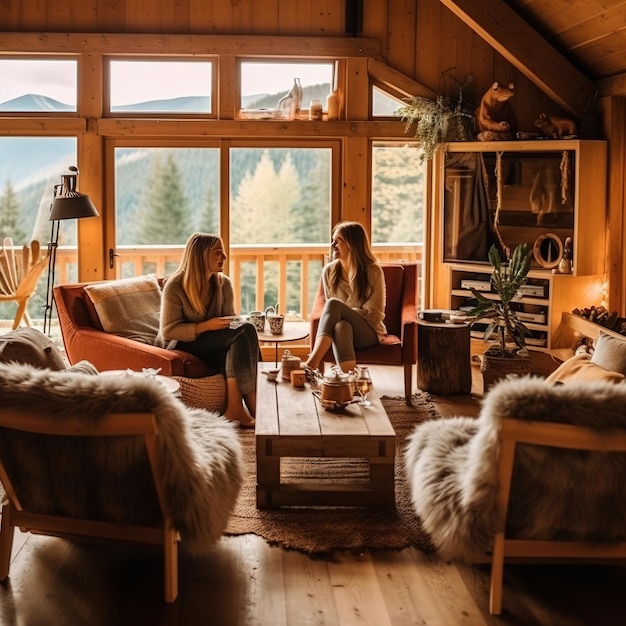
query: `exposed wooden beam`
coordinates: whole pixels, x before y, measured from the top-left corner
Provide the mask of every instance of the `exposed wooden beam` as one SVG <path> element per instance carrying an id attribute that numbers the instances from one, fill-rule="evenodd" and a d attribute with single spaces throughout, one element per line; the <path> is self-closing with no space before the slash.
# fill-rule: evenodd
<path id="1" fill-rule="evenodd" d="M 575 67 L 502 0 L 441 0 L 439 1 L 470 27 L 489 44 L 560 106 L 574 116 L 579 116 L 596 90 L 595 84 Z"/>
<path id="2" fill-rule="evenodd" d="M 398 120 L 334 122 L 293 121 L 251 120 L 184 120 L 173 118 L 164 118 L 149 120 L 130 118 L 104 118 L 97 121 L 97 133 L 103 136 L 135 136 L 217 138 L 230 136 L 247 137 L 295 137 L 328 138 L 363 137 L 396 138 L 405 136 L 405 124 Z M 0 119 L 0 132 L 2 125 Z"/>
<path id="3" fill-rule="evenodd" d="M 368 62 L 368 73 L 371 78 L 382 85 L 389 87 L 394 93 L 399 94 L 405 97 L 415 96 L 419 96 L 435 100 L 438 95 L 422 84 L 411 79 L 402 73 L 380 60 L 371 58 Z"/>
<path id="4" fill-rule="evenodd" d="M 87 51 L 105 54 L 160 54 L 164 55 L 189 54 L 214 55 L 219 54 L 233 54 L 241 56 L 310 57 L 328 58 L 347 57 L 368 57 L 380 55 L 380 42 L 375 38 L 335 37 L 318 37 L 218 35 L 152 35 L 76 33 L 10 33 L 0 32 L 0 50 L 19 53 L 78 53 Z"/>
<path id="5" fill-rule="evenodd" d="M 621 74 L 601 79 L 597 83 L 600 96 L 626 96 L 626 73 Z"/>

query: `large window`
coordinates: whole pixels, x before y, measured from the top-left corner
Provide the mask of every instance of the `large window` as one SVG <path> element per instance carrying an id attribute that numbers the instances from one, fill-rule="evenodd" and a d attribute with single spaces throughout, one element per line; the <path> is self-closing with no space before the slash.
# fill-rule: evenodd
<path id="1" fill-rule="evenodd" d="M 137 254 L 121 258 L 121 275 L 126 276 L 144 273 L 156 273 L 170 272 L 177 267 L 180 249 L 192 232 L 220 232 L 219 215 L 219 149 L 211 147 L 194 148 L 140 147 L 116 147 L 115 152 L 115 180 L 116 248 L 138 248 Z M 140 253 L 141 248 L 165 248 L 174 246 L 177 250 L 170 261 L 166 260 L 162 266 L 157 265 L 156 256 L 163 256 L 154 252 Z"/>
<path id="2" fill-rule="evenodd" d="M 419 154 L 415 147 L 398 143 L 394 144 L 374 143 L 372 150 L 372 243 L 377 244 L 407 243 L 424 244 L 424 234 L 425 182 L 426 164 L 419 159 Z"/>
<path id="3" fill-rule="evenodd" d="M 55 186 L 61 184 L 61 174 L 66 173 L 69 166 L 76 163 L 76 138 L 58 137 L 0 137 L 0 240 L 10 236 L 17 252 L 25 245 L 36 239 L 44 250 L 50 240 L 51 230 L 49 214 Z M 64 220 L 60 222 L 59 241 L 59 260 L 57 278 L 64 281 L 75 281 L 77 277 L 76 248 L 76 220 Z M 29 301 L 28 312 L 33 319 L 42 319 L 46 294 L 46 279 L 39 281 L 36 293 Z M 0 320 L 13 320 L 17 306 L 15 302 L 2 302 L 0 306 Z"/>
<path id="4" fill-rule="evenodd" d="M 230 152 L 231 187 L 230 192 L 230 232 L 231 248 L 265 246 L 269 252 L 278 245 L 327 245 L 331 226 L 332 196 L 333 148 L 328 146 L 302 148 L 292 147 L 233 147 Z M 302 271 L 308 272 L 307 281 L 311 303 L 321 269 L 321 261 L 302 266 L 302 260 L 287 260 L 287 302 L 280 303 L 283 311 L 299 312 L 302 282 Z M 258 265 L 252 260 L 241 265 L 241 305 L 244 312 L 254 310 L 258 301 L 256 290 Z M 279 261 L 274 259 L 263 262 L 263 292 L 260 296 L 265 307 L 275 304 L 278 300 Z"/>

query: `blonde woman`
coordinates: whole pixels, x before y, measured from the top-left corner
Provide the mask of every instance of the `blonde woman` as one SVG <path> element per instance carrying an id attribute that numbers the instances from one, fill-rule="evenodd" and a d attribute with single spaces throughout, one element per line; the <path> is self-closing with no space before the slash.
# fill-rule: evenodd
<path id="1" fill-rule="evenodd" d="M 175 347 L 195 355 L 208 365 L 223 370 L 226 378 L 227 398 L 226 417 L 239 422 L 241 427 L 255 427 L 256 388 L 256 376 L 259 351 L 257 332 L 252 324 L 245 323 L 235 329 L 228 328 L 231 320 L 227 317 L 234 315 L 234 294 L 231 281 L 223 272 L 226 256 L 221 238 L 217 234 L 195 233 L 188 238 L 179 268 L 166 282 L 163 290 L 160 325 L 160 333 L 170 349 Z"/>
<path id="2" fill-rule="evenodd" d="M 336 362 L 345 373 L 356 368 L 355 348 L 360 349 L 370 347 L 380 342 L 388 332 L 384 324 L 386 291 L 383 271 L 372 252 L 367 234 L 359 222 L 339 222 L 333 230 L 331 248 L 333 260 L 322 269 L 322 284 L 326 302 L 321 315 L 313 348 L 304 366 L 312 371 L 318 369 L 323 357 L 331 346 Z"/>

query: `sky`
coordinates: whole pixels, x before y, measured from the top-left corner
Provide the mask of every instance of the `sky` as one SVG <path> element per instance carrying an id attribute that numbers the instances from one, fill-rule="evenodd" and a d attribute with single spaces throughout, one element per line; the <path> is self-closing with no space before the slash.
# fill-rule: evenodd
<path id="1" fill-rule="evenodd" d="M 210 93 L 204 85 L 210 85 L 210 73 L 202 61 L 187 61 L 151 63 L 113 61 L 111 92 L 112 104 L 116 106 L 159 99 L 167 99 L 182 96 L 201 96 Z M 0 60 L 0 102 L 5 102 L 28 93 L 44 95 L 66 104 L 75 103 L 77 62 L 50 60 L 34 62 L 30 60 Z M 266 63 L 248 62 L 242 64 L 242 96 L 269 93 L 287 92 L 293 84 L 294 77 L 299 77 L 303 85 L 330 82 L 332 75 L 332 63 L 316 64 Z"/>

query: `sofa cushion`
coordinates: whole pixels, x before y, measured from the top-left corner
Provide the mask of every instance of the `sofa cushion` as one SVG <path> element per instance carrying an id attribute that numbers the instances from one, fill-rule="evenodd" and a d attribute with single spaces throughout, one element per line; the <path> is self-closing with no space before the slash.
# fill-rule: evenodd
<path id="1" fill-rule="evenodd" d="M 585 352 L 574 356 L 565 361 L 551 374 L 547 377 L 547 381 L 552 383 L 575 384 L 600 380 L 611 382 L 622 382 L 625 378 L 624 374 L 606 369 L 593 362 L 591 356 Z"/>
<path id="2" fill-rule="evenodd" d="M 607 370 L 620 373 L 626 376 L 626 337 L 622 340 L 601 332 L 595 344 L 591 362 Z"/>
<path id="3" fill-rule="evenodd" d="M 85 286 L 85 292 L 93 303 L 101 325 L 104 331 L 154 346 L 159 328 L 159 320 L 161 301 L 161 290 L 155 275 L 148 275 L 131 278 L 95 283 Z"/>
<path id="4" fill-rule="evenodd" d="M 0 362 L 16 362 L 30 365 L 42 369 L 46 368 L 57 371 L 65 370 L 67 366 L 61 351 L 48 336 L 36 329 L 24 326 L 0 336 Z"/>

